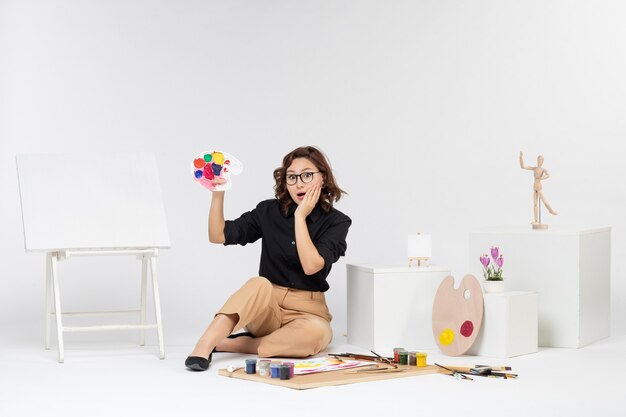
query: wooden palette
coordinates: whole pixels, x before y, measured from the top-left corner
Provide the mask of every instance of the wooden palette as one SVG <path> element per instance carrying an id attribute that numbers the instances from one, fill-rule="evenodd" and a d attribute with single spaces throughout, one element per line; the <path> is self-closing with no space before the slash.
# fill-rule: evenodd
<path id="1" fill-rule="evenodd" d="M 442 281 L 435 296 L 432 313 L 432 327 L 434 337 L 441 351 L 445 354 L 451 356 L 458 356 L 464 354 L 473 344 L 480 330 L 483 316 L 483 299 L 481 285 L 473 275 L 468 274 L 461 281 L 458 289 L 454 289 L 454 278 L 450 275 Z"/>
<path id="2" fill-rule="evenodd" d="M 440 368 L 433 365 L 429 365 L 425 367 L 420 367 L 405 365 L 398 365 L 399 372 L 386 372 L 382 371 L 374 372 L 355 372 L 355 368 L 335 371 L 318 373 L 303 375 L 297 375 L 288 380 L 282 380 L 256 374 L 246 374 L 243 369 L 238 369 L 231 373 L 226 369 L 219 369 L 218 374 L 222 376 L 229 377 L 280 386 L 301 390 L 327 386 L 343 385 L 361 382 L 376 381 L 414 376 L 440 373 Z"/>

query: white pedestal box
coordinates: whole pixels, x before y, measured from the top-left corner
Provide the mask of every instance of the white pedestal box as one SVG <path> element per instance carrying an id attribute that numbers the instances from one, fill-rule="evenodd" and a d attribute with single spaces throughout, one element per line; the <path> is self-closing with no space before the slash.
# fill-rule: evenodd
<path id="1" fill-rule="evenodd" d="M 437 348 L 432 331 L 432 309 L 434 297 L 441 281 L 452 272 L 449 268 L 433 266 L 425 267 L 388 267 L 368 265 L 347 265 L 347 309 L 348 343 L 374 351 L 383 356 L 392 356 L 394 347 L 403 347 L 408 350 L 423 350 Z"/>
<path id="2" fill-rule="evenodd" d="M 538 294 L 524 291 L 508 292 L 483 294 L 484 302 L 484 311 L 483 320 L 480 332 L 473 345 L 469 350 L 467 354 L 490 357 L 505 358 L 538 352 Z"/>
<path id="3" fill-rule="evenodd" d="M 555 231 L 481 232 L 470 233 L 470 270 L 477 276 L 482 276 L 479 258 L 483 253 L 489 253 L 490 246 L 498 246 L 504 258 L 503 274 L 506 291 L 531 291 L 538 292 L 539 346 L 579 348 L 610 335 L 610 275 L 611 229 L 607 228 L 581 231 Z"/>

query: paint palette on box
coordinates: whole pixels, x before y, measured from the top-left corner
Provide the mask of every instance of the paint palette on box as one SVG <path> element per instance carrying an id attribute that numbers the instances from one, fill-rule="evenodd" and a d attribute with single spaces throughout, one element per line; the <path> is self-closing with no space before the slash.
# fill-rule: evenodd
<path id="1" fill-rule="evenodd" d="M 458 356 L 464 354 L 473 344 L 480 330 L 483 317 L 483 306 L 484 302 L 480 285 L 477 279 L 469 273 L 461 280 L 458 289 L 454 289 L 454 277 L 448 276 L 441 283 L 434 298 L 432 313 L 432 323 L 433 335 L 441 351 L 445 354 L 451 356 Z"/>
<path id="2" fill-rule="evenodd" d="M 231 176 L 240 174 L 243 170 L 243 164 L 235 157 L 225 152 L 214 150 L 210 150 L 196 155 L 191 164 L 191 171 L 194 181 L 206 188 L 212 191 L 225 191 L 230 189 L 232 185 Z M 222 179 L 224 183 L 218 184 L 213 182 L 218 179 Z"/>

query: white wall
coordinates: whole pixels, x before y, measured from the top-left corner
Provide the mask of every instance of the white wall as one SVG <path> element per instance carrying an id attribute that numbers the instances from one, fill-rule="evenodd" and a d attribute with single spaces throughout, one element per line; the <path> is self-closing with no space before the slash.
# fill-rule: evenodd
<path id="1" fill-rule="evenodd" d="M 0 344 L 41 343 L 43 324 L 44 255 L 24 253 L 19 197 L 14 158 L 16 153 L 77 151 L 97 153 L 114 150 L 151 150 L 157 155 L 173 247 L 160 257 L 160 277 L 167 344 L 192 344 L 227 295 L 258 270 L 259 245 L 227 248 L 206 243 L 206 218 L 211 194 L 191 181 L 188 166 L 194 154 L 213 147 L 232 153 L 246 165 L 227 196 L 226 215 L 232 218 L 272 195 L 272 172 L 286 152 L 302 144 L 316 144 L 329 155 L 341 186 L 351 194 L 337 206 L 353 218 L 347 255 L 332 269 L 328 296 L 337 335 L 346 332 L 345 263 L 404 264 L 406 235 L 419 230 L 433 233 L 434 263 L 450 266 L 457 277 L 468 271 L 468 231 L 494 227 L 527 227 L 532 218 L 531 173 L 519 169 L 517 154 L 523 148 L 529 164 L 541 152 L 552 176 L 544 185 L 545 194 L 560 216 L 543 219 L 558 229 L 612 226 L 612 304 L 614 333 L 624 333 L 626 254 L 626 197 L 623 189 L 626 122 L 626 3 L 618 1 L 248 1 L 0 1 L 0 131 L 1 237 Z M 71 311 L 97 304 L 102 307 L 131 307 L 138 298 L 138 282 L 126 271 L 139 272 L 132 260 L 109 261 L 62 263 L 64 304 Z"/>

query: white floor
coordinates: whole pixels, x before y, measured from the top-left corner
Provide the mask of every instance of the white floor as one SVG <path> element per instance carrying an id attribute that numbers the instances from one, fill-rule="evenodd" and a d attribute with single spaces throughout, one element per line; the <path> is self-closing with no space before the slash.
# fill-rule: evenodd
<path id="1" fill-rule="evenodd" d="M 428 362 L 447 364 L 508 364 L 521 376 L 516 380 L 477 378 L 473 381 L 465 381 L 442 375 L 429 375 L 299 391 L 286 388 L 222 377 L 215 373 L 231 364 L 240 365 L 249 355 L 216 353 L 210 371 L 197 373 L 187 371 L 183 364 L 191 346 L 166 346 L 166 360 L 158 360 L 156 346 L 138 347 L 118 344 L 66 345 L 66 360 L 64 364 L 56 363 L 56 350 L 47 351 L 37 346 L 0 348 L 0 416 L 118 416 L 122 415 L 177 416 L 217 416 L 228 412 L 238 416 L 248 411 L 255 416 L 274 415 L 329 416 L 342 414 L 391 417 L 402 414 L 412 415 L 509 416 L 595 415 L 604 417 L 626 415 L 626 336 L 620 335 L 600 341 L 581 349 L 565 349 L 543 348 L 537 353 L 504 360 L 474 357 L 450 358 L 433 351 L 429 352 Z M 327 352 L 349 351 L 366 353 L 366 351 L 343 343 L 341 339 L 333 342 Z"/>

